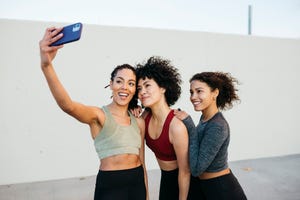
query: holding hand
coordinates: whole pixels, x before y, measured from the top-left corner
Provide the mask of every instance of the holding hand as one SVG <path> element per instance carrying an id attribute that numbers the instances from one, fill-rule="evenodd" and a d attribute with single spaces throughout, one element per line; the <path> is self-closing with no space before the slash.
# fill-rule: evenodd
<path id="1" fill-rule="evenodd" d="M 58 34 L 63 28 L 64 27 L 58 28 L 52 27 L 46 29 L 44 36 L 40 42 L 39 41 L 40 51 L 41 63 L 41 67 L 46 67 L 50 65 L 55 57 L 57 50 L 63 47 L 63 45 L 57 46 L 49 46 L 53 43 L 60 39 L 63 35 L 62 33 Z"/>
<path id="2" fill-rule="evenodd" d="M 183 120 L 187 117 L 189 116 L 184 110 L 183 112 L 180 108 L 176 109 L 178 110 L 174 109 L 174 113 L 177 118 L 181 120 Z"/>
<path id="3" fill-rule="evenodd" d="M 137 118 L 141 116 L 142 112 L 143 111 L 141 106 L 139 106 L 133 109 L 130 109 L 131 114 L 132 114 Z"/>

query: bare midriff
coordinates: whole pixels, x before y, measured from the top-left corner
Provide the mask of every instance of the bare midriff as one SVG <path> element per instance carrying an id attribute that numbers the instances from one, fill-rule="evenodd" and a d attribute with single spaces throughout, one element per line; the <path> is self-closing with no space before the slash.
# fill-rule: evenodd
<path id="1" fill-rule="evenodd" d="M 221 171 L 217 172 L 206 172 L 202 173 L 199 177 L 199 179 L 203 180 L 210 179 L 222 176 L 230 173 L 230 169 L 228 168 Z"/>
<path id="2" fill-rule="evenodd" d="M 116 155 L 101 159 L 100 166 L 100 170 L 106 171 L 113 170 L 118 170 L 129 169 L 137 167 L 141 165 L 140 157 L 138 155 L 130 154 L 123 154 L 119 155 Z"/>
<path id="3" fill-rule="evenodd" d="M 165 171 L 170 171 L 178 168 L 177 160 L 169 161 L 164 161 L 157 158 L 158 163 L 160 167 L 160 169 L 164 170 Z"/>

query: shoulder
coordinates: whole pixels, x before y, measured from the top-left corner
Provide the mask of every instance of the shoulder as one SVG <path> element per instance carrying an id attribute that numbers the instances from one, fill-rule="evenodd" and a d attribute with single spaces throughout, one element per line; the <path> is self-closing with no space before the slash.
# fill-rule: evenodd
<path id="1" fill-rule="evenodd" d="M 93 107 L 96 113 L 103 118 L 105 118 L 106 114 L 107 115 L 105 110 L 104 110 L 102 106 L 102 108 L 94 106 L 95 107 Z"/>
<path id="2" fill-rule="evenodd" d="M 104 111 L 100 108 L 95 106 L 90 106 L 90 110 L 94 113 L 95 117 L 93 117 L 92 121 L 89 122 L 91 133 L 94 139 L 97 135 L 98 135 L 100 130 L 104 127 L 104 122 L 105 124 L 106 119 Z"/>
<path id="3" fill-rule="evenodd" d="M 144 134 L 145 126 L 145 122 L 143 118 L 141 117 L 137 117 L 139 118 L 135 117 L 139 130 L 140 128 L 140 132 L 143 136 Z"/>
<path id="4" fill-rule="evenodd" d="M 95 118 L 98 118 L 94 120 L 101 125 L 102 126 L 103 126 L 106 118 L 106 115 L 103 109 L 99 107 L 93 106 L 91 108 L 97 117 Z"/>
<path id="5" fill-rule="evenodd" d="M 228 122 L 227 121 L 221 112 L 217 113 L 208 123 L 209 126 L 226 127 L 228 126 Z"/>
<path id="6" fill-rule="evenodd" d="M 207 123 L 206 128 L 208 132 L 212 132 L 215 135 L 219 134 L 223 136 L 225 136 L 229 134 L 229 126 L 226 120 L 222 114 L 223 113 L 218 113 L 218 115 L 216 116 L 211 120 Z"/>
<path id="7" fill-rule="evenodd" d="M 179 119 L 175 117 L 174 116 L 170 124 L 169 129 L 170 133 L 173 135 L 184 135 L 186 134 L 187 136 L 187 129 L 183 122 Z"/>
<path id="8" fill-rule="evenodd" d="M 139 118 L 135 118 L 137 122 L 139 127 L 142 127 L 140 126 L 144 127 L 145 126 L 145 122 L 143 118 L 141 117 L 137 117 Z"/>
<path id="9" fill-rule="evenodd" d="M 183 123 L 182 121 L 175 117 L 174 117 L 171 122 L 169 128 L 169 137 L 170 141 L 173 145 L 178 147 L 182 147 L 182 145 L 186 145 L 188 141 L 188 132 L 186 127 Z"/>

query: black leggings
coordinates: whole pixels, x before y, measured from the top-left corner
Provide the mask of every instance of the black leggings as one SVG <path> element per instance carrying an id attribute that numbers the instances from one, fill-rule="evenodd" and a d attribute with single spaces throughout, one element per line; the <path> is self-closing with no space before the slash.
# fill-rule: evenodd
<path id="1" fill-rule="evenodd" d="M 178 169 L 174 169 L 176 170 L 168 171 L 161 170 L 161 176 L 160 187 L 159 196 L 159 200 L 178 200 L 179 196 L 178 176 Z"/>
<path id="2" fill-rule="evenodd" d="M 144 171 L 142 166 L 131 169 L 122 170 L 108 171 L 103 171 L 99 170 L 96 181 L 96 185 L 94 197 L 94 200 L 146 200 L 146 190 L 144 178 Z"/>
<path id="3" fill-rule="evenodd" d="M 247 199 L 245 194 L 241 186 L 235 176 L 232 173 L 228 174 L 218 177 L 210 179 L 205 180 L 201 180 L 197 177 L 191 177 L 190 187 L 189 200 L 245 200 Z"/>

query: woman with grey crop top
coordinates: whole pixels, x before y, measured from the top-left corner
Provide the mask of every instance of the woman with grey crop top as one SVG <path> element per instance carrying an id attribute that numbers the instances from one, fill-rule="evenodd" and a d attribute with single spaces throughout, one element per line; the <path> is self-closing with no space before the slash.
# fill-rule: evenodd
<path id="1" fill-rule="evenodd" d="M 239 82 L 228 73 L 218 72 L 202 72 L 194 75 L 190 80 L 190 100 L 194 107 L 194 111 L 201 111 L 202 113 L 199 124 L 195 127 L 193 120 L 187 113 L 178 109 L 175 113 L 176 117 L 182 120 L 188 129 L 189 137 L 189 158 L 190 168 L 192 175 L 189 199 L 194 200 L 243 200 L 247 199 L 242 188 L 230 169 L 227 162 L 228 152 L 228 148 L 230 137 L 230 130 L 227 122 L 220 110 L 233 107 L 233 101 L 240 101 L 236 92 L 237 90 L 235 85 Z"/>
<path id="2" fill-rule="evenodd" d="M 91 135 L 94 140 L 94 145 L 99 157 L 100 163 L 99 171 L 97 177 L 94 199 L 109 200 L 142 200 L 147 198 L 147 179 L 144 166 L 144 131 L 145 127 L 143 119 L 136 119 L 132 114 L 128 112 L 128 108 L 133 108 L 137 102 L 137 98 L 134 98 L 136 90 L 136 77 L 135 68 L 127 64 L 117 66 L 112 72 L 109 86 L 112 91 L 112 102 L 109 104 L 100 108 L 96 106 L 89 106 L 73 101 L 64 88 L 55 72 L 52 62 L 57 52 L 62 46 L 49 46 L 54 42 L 61 38 L 63 34 L 57 34 L 63 29 L 54 27 L 47 29 L 42 39 L 39 43 L 40 49 L 41 67 L 51 92 L 59 107 L 65 112 L 79 121 L 88 125 L 90 128 Z"/>
<path id="3" fill-rule="evenodd" d="M 177 69 L 170 64 L 170 61 L 157 57 L 150 57 L 145 64 L 138 64 L 136 71 L 137 72 L 138 86 L 138 96 L 146 110 L 142 115 L 144 117 L 146 126 L 145 135 L 146 144 L 154 152 L 160 168 L 161 170 L 161 177 L 159 195 L 159 200 L 174 200 L 178 199 L 182 200 L 186 200 L 188 195 L 190 179 L 190 173 L 188 165 L 188 136 L 187 129 L 181 121 L 175 117 L 173 111 L 170 107 L 172 105 L 177 101 L 181 93 L 180 85 L 181 81 L 180 76 Z"/>

